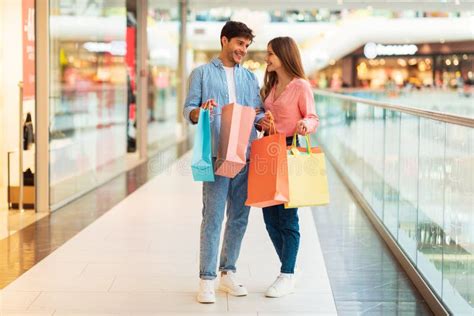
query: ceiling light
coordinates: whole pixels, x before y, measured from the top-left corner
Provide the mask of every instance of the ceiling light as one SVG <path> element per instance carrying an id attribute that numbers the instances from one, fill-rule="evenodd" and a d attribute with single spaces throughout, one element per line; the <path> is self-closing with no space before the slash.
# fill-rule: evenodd
<path id="1" fill-rule="evenodd" d="M 451 60 L 449 59 L 448 58 L 445 62 L 446 65 L 449 66 L 451 65 Z"/>
<path id="2" fill-rule="evenodd" d="M 397 61 L 400 66 L 405 67 L 406 67 L 407 63 L 406 60 L 399 58 Z"/>

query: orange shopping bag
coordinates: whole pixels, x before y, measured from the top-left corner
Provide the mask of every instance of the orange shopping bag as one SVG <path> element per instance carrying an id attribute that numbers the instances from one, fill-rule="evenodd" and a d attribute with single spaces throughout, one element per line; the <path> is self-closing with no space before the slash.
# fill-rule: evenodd
<path id="1" fill-rule="evenodd" d="M 286 138 L 284 134 L 276 133 L 273 123 L 273 133 L 272 134 L 252 142 L 251 147 L 248 183 L 248 196 L 245 204 L 248 206 L 261 207 L 267 207 L 288 202 L 289 197 L 287 154 Z"/>
<path id="2" fill-rule="evenodd" d="M 248 143 L 256 115 L 254 107 L 240 105 L 235 103 L 231 103 L 222 107 L 221 122 L 218 149 L 215 174 L 218 175 L 231 178 L 235 177 L 246 165 L 246 158 Z"/>

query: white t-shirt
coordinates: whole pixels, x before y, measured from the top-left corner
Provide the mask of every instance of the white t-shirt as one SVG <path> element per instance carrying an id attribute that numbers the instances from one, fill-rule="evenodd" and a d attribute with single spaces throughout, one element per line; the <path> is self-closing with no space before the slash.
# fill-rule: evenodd
<path id="1" fill-rule="evenodd" d="M 229 99 L 229 103 L 236 103 L 236 93 L 234 75 L 234 67 L 225 67 L 224 65 L 224 70 L 225 68 L 227 82 Z"/>

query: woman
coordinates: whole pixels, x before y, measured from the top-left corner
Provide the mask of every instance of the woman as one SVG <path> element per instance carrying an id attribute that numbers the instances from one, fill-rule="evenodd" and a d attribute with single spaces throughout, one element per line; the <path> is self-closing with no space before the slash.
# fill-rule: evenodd
<path id="1" fill-rule="evenodd" d="M 268 44 L 265 60 L 267 64 L 261 96 L 264 101 L 264 106 L 266 113 L 265 119 L 260 122 L 262 129 L 268 132 L 270 127 L 270 122 L 273 118 L 277 132 L 286 134 L 287 145 L 291 145 L 295 132 L 302 136 L 315 132 L 318 122 L 318 118 L 316 114 L 313 94 L 309 83 L 305 78 L 299 51 L 295 41 L 289 37 L 280 37 L 272 39 Z M 300 238 L 297 208 L 285 209 L 283 204 L 274 206 L 263 208 L 264 221 L 269 235 L 275 248 L 281 263 L 280 273 L 275 282 L 267 289 L 266 297 L 280 297 L 294 292 L 295 279 L 294 273 Z"/>

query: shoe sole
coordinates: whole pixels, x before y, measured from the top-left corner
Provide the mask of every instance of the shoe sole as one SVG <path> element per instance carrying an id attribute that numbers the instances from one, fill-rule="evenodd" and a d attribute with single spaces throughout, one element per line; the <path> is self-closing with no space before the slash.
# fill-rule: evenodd
<path id="1" fill-rule="evenodd" d="M 265 297 L 270 298 L 278 298 L 293 294 L 296 292 L 294 291 L 292 291 L 292 292 L 278 296 L 274 296 L 266 295 L 265 293 Z"/>
<path id="2" fill-rule="evenodd" d="M 204 304 L 212 304 L 216 302 L 215 296 L 214 299 L 206 299 L 208 300 L 200 298 L 199 294 L 196 298 L 199 303 Z"/>
<path id="3" fill-rule="evenodd" d="M 241 297 L 249 295 L 247 294 L 249 293 L 240 294 L 236 294 L 238 293 L 234 292 L 228 288 L 224 286 L 219 286 L 219 290 L 229 294 L 236 297 Z"/>
<path id="4" fill-rule="evenodd" d="M 204 300 L 200 300 L 198 297 L 197 301 L 202 304 L 213 304 L 215 303 L 215 299 L 214 301 L 208 300 L 209 301 Z"/>

